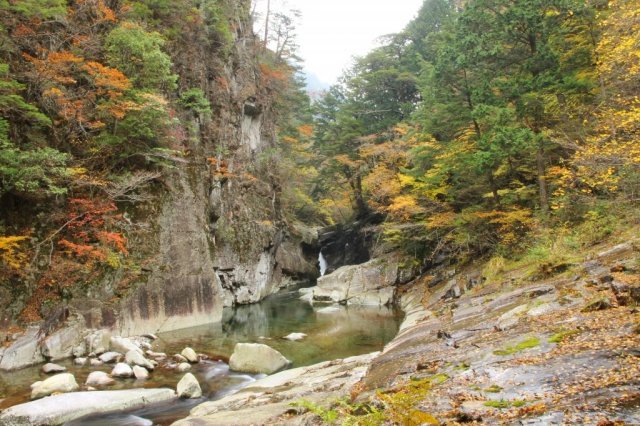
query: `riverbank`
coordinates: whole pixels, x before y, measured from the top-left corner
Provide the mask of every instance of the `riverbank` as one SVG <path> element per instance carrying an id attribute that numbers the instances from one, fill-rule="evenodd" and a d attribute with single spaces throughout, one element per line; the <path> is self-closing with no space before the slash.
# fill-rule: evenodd
<path id="1" fill-rule="evenodd" d="M 385 419 L 401 424 L 425 423 L 430 418 L 444 423 L 545 425 L 550 424 L 640 424 L 640 334 L 638 252 L 632 242 L 617 246 L 601 247 L 553 276 L 536 278 L 527 265 L 501 272 L 488 281 L 480 275 L 487 265 L 473 265 L 458 271 L 447 269 L 439 277 L 427 276 L 401 288 L 400 302 L 407 315 L 399 333 L 380 354 L 309 367 L 308 374 L 284 373 L 257 382 L 232 397 L 196 407 L 189 417 L 175 425 L 256 424 L 316 424 Z M 354 363 L 354 367 L 341 372 L 341 382 L 334 385 L 331 367 Z M 321 378 L 327 386 L 314 389 L 306 377 Z"/>

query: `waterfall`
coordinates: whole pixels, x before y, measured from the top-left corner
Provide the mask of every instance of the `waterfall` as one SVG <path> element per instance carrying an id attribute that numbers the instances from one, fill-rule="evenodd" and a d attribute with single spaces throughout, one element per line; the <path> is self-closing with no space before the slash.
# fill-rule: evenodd
<path id="1" fill-rule="evenodd" d="M 321 276 L 324 276 L 326 272 L 327 268 L 327 262 L 322 253 L 323 252 L 319 252 L 319 256 L 318 259 L 320 268 L 320 272 Z"/>

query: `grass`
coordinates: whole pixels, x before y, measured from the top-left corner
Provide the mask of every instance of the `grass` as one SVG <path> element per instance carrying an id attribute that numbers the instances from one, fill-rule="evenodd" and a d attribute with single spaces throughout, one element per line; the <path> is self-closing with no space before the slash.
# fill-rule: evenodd
<path id="1" fill-rule="evenodd" d="M 523 406 L 527 404 L 527 401 L 521 400 L 500 400 L 496 400 L 486 401 L 483 406 L 499 409 L 506 409 L 514 407 L 518 408 Z"/>
<path id="2" fill-rule="evenodd" d="M 530 337 L 520 342 L 514 346 L 510 346 L 505 348 L 506 349 L 497 350 L 493 352 L 496 355 L 502 356 L 506 356 L 510 355 L 529 349 L 536 347 L 540 345 L 540 339 L 537 337 Z"/>

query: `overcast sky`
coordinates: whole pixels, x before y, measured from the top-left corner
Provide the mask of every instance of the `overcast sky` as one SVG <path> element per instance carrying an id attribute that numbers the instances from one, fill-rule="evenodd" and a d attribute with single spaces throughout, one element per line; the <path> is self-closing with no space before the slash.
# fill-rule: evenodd
<path id="1" fill-rule="evenodd" d="M 272 8 L 294 8 L 302 11 L 302 17 L 298 27 L 298 42 L 300 46 L 300 53 L 304 60 L 307 71 L 314 74 L 321 80 L 329 84 L 334 83 L 344 69 L 349 67 L 352 56 L 362 56 L 378 44 L 374 43 L 379 36 L 401 31 L 418 12 L 423 0 L 272 0 Z M 267 0 L 255 0 L 258 12 L 264 10 Z M 258 22 L 256 28 L 264 27 Z"/>

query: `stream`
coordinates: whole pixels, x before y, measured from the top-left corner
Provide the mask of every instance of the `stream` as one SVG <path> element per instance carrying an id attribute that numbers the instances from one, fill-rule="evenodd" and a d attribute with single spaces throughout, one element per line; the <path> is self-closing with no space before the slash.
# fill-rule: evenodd
<path id="1" fill-rule="evenodd" d="M 265 375 L 251 375 L 230 371 L 226 363 L 236 343 L 241 342 L 264 343 L 279 351 L 292 362 L 294 368 L 331 360 L 378 351 L 397 334 L 401 318 L 399 312 L 390 308 L 376 307 L 311 305 L 301 300 L 297 289 L 288 289 L 269 297 L 257 304 L 224 309 L 222 322 L 160 334 L 158 340 L 153 343 L 153 350 L 169 354 L 179 353 L 188 345 L 200 353 L 206 354 L 211 358 L 193 366 L 191 371 L 197 378 L 202 388 L 204 398 L 178 401 L 133 412 L 82 419 L 66 424 L 70 426 L 135 425 L 167 425 L 188 415 L 191 408 L 207 400 L 216 400 L 244 388 Z M 0 372 L 0 410 L 29 400 L 30 384 L 47 377 L 40 371 L 41 365 L 13 372 Z M 183 374 L 159 367 L 151 373 L 149 380 L 121 379 L 108 389 L 175 387 Z M 82 385 L 91 371 L 101 370 L 109 373 L 113 365 L 100 367 L 76 366 L 69 360 L 57 363 L 63 365 L 75 376 L 78 383 Z M 293 332 L 306 333 L 307 337 L 303 341 L 293 342 L 282 338 Z"/>

